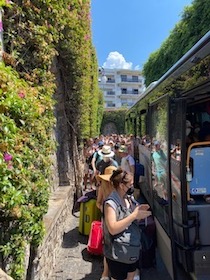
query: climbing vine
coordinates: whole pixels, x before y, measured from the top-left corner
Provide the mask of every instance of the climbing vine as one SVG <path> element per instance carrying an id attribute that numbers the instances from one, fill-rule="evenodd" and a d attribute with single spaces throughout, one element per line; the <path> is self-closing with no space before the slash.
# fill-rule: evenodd
<path id="1" fill-rule="evenodd" d="M 51 156 L 56 150 L 56 143 L 51 139 L 56 122 L 54 115 L 54 100 L 53 96 L 56 90 L 56 79 L 51 71 L 55 57 L 57 58 L 63 79 L 64 89 L 65 109 L 72 133 L 75 133 L 78 142 L 84 137 L 93 136 L 99 134 L 100 124 L 97 120 L 102 118 L 102 96 L 98 88 L 98 74 L 96 55 L 91 40 L 91 33 L 90 0 L 61 0 L 57 1 L 35 0 L 24 0 L 4 1 L 0 0 L 0 7 L 4 8 L 3 20 L 4 34 L 3 32 L 4 46 L 3 60 L 0 64 L 0 190 L 0 211 L 1 217 L 0 222 L 2 227 L 0 249 L 7 272 L 16 280 L 23 279 L 24 271 L 25 248 L 27 244 L 38 246 L 44 236 L 43 215 L 47 212 L 49 195 L 50 179 Z"/>
<path id="2" fill-rule="evenodd" d="M 144 65 L 143 70 L 145 78 L 145 82 L 147 86 L 152 82 L 159 79 L 173 64 L 177 61 L 203 36 L 209 31 L 210 13 L 210 0 L 194 0 L 191 5 L 186 7 L 183 11 L 181 20 L 177 23 L 167 39 L 163 43 L 159 49 L 150 55 L 147 61 Z"/>
<path id="3" fill-rule="evenodd" d="M 118 109 L 120 110 L 110 111 L 105 111 L 103 117 L 101 127 L 102 132 L 105 125 L 109 123 L 114 123 L 116 126 L 118 130 L 117 134 L 124 134 L 125 132 L 125 116 L 127 109 Z"/>

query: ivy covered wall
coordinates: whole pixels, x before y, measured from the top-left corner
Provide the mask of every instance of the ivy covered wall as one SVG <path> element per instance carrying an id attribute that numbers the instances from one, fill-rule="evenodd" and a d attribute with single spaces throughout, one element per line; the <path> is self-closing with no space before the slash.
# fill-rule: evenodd
<path id="1" fill-rule="evenodd" d="M 106 111 L 104 112 L 101 127 L 101 133 L 103 133 L 105 126 L 112 123 L 116 126 L 117 130 L 117 131 L 113 132 L 119 134 L 124 134 L 125 132 L 125 116 L 127 109 L 121 109 L 117 110 L 111 111 Z"/>
<path id="2" fill-rule="evenodd" d="M 50 186 L 50 170 L 52 163 L 52 155 L 57 151 L 58 143 L 54 140 L 54 130 L 58 136 L 60 128 L 56 119 L 59 115 L 60 123 L 65 123 L 65 139 L 67 147 L 65 151 L 69 151 L 69 157 L 76 171 L 78 167 L 78 149 L 81 139 L 99 134 L 103 110 L 103 101 L 101 93 L 98 87 L 98 70 L 95 50 L 92 44 L 90 5 L 90 0 L 62 0 L 56 1 L 34 0 L 15 0 L 11 2 L 6 0 L 0 0 L 0 7 L 4 8 L 3 21 L 4 34 L 3 32 L 4 46 L 3 60 L 0 64 L 0 190 L 1 237 L 0 252 L 2 258 L 2 266 L 15 280 L 22 279 L 24 274 L 25 248 L 27 244 L 37 247 L 44 236 L 43 215 L 47 212 Z M 57 105 L 62 100 L 62 111 L 56 111 Z M 76 174 L 74 181 L 78 184 Z M 59 98 L 53 98 L 59 94 Z"/>

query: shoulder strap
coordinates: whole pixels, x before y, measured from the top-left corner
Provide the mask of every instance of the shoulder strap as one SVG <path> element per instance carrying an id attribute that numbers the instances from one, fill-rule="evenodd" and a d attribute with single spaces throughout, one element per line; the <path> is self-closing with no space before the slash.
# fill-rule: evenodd
<path id="1" fill-rule="evenodd" d="M 96 153 L 96 163 L 98 159 L 99 158 L 99 154 L 97 150 Z"/>

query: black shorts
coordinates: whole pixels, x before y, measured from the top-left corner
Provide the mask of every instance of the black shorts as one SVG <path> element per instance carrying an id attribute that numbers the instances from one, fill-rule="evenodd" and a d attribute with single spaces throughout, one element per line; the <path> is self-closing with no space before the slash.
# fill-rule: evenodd
<path id="1" fill-rule="evenodd" d="M 138 261 L 134 263 L 130 264 L 127 264 L 111 260 L 106 258 L 106 259 L 110 273 L 112 278 L 119 280 L 123 280 L 127 278 L 127 274 L 130 272 L 134 272 L 139 266 Z"/>

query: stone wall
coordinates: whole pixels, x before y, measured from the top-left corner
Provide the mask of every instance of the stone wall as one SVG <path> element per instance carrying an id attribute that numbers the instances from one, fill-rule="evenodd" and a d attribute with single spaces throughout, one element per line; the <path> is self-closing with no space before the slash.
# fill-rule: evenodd
<path id="1" fill-rule="evenodd" d="M 66 226 L 66 222 L 68 215 L 71 215 L 73 203 L 74 194 L 79 194 L 82 186 L 83 174 L 80 170 L 84 170 L 84 166 L 83 159 L 80 159 L 77 143 L 77 136 L 71 128 L 66 111 L 69 105 L 66 102 L 65 90 L 66 90 L 60 65 L 57 57 L 55 57 L 51 71 L 55 74 L 56 80 L 56 90 L 54 97 L 56 101 L 55 110 L 56 124 L 54 138 L 58 144 L 56 153 L 52 157 L 53 162 L 50 179 L 52 192 L 49 203 L 49 208 L 47 213 L 44 217 L 46 232 L 42 245 L 39 247 L 37 252 L 30 252 L 30 256 L 27 279 L 34 280 L 50 280 L 50 276 L 55 266 L 55 261 L 63 242 L 63 236 Z M 34 261 L 33 259 L 33 255 L 35 255 Z"/>
<path id="2" fill-rule="evenodd" d="M 63 242 L 63 235 L 65 231 L 66 222 L 68 215 L 71 215 L 73 200 L 74 186 L 61 186 L 52 194 L 49 203 L 49 209 L 47 213 L 44 217 L 44 221 L 46 229 L 46 234 L 42 244 L 38 249 L 36 256 L 33 262 L 31 277 L 31 280 L 38 280 L 42 279 L 46 280 L 50 279 L 50 276 L 55 266 L 55 261 Z"/>
<path id="3" fill-rule="evenodd" d="M 0 268 L 0 280 L 15 280 L 9 276 Z"/>

